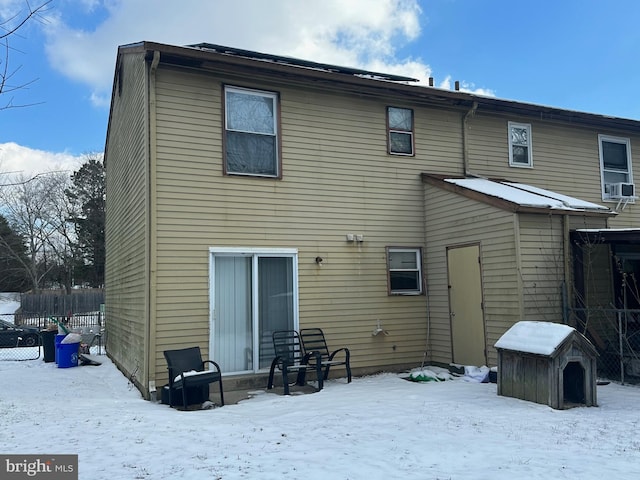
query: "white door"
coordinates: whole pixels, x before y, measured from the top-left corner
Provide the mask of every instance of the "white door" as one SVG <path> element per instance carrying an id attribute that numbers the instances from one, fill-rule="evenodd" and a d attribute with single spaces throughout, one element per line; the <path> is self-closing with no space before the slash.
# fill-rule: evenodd
<path id="1" fill-rule="evenodd" d="M 273 350 L 271 336 L 273 331 L 297 329 L 297 254 L 286 251 L 243 251 L 235 249 L 212 250 L 211 267 L 212 276 L 211 315 L 211 358 L 218 363 L 225 374 L 254 372 L 268 368 L 273 357 Z"/>

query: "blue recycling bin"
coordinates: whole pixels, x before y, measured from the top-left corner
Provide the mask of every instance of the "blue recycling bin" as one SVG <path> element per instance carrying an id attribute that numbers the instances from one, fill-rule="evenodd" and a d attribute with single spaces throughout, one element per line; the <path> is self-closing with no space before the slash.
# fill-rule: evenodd
<path id="1" fill-rule="evenodd" d="M 61 342 L 66 336 L 66 334 L 57 334 L 55 337 L 55 360 L 56 366 L 59 362 L 59 352 L 58 347 L 61 343 Z"/>
<path id="2" fill-rule="evenodd" d="M 58 368 L 65 368 L 74 367 L 78 366 L 78 361 L 79 347 L 80 343 L 60 343 L 57 350 L 58 352 Z"/>

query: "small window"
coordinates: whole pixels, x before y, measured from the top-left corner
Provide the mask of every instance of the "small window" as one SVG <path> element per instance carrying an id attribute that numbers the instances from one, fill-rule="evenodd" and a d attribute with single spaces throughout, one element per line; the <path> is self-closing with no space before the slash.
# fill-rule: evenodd
<path id="1" fill-rule="evenodd" d="M 280 177 L 279 166 L 278 117 L 277 111 L 278 105 L 278 95 L 274 93 L 227 86 L 225 90 L 225 174 L 231 174 L 276 177 Z"/>
<path id="2" fill-rule="evenodd" d="M 509 165 L 516 167 L 533 167 L 531 141 L 531 125 L 527 124 L 520 124 L 512 122 L 508 122 L 509 138 Z"/>
<path id="3" fill-rule="evenodd" d="M 391 107 L 387 107 L 388 141 L 388 152 L 391 154 L 414 156 L 414 129 L 413 110 L 404 108 Z"/>
<path id="4" fill-rule="evenodd" d="M 389 291 L 391 295 L 414 294 L 422 294 L 421 248 L 393 248 L 389 247 L 387 250 L 388 270 L 388 279 Z"/>
<path id="5" fill-rule="evenodd" d="M 611 199 L 619 198 L 621 194 L 619 184 L 633 184 L 631 164 L 631 157 L 630 140 L 626 138 L 615 137 L 603 135 L 598 135 L 601 167 L 602 189 L 602 198 L 606 200 Z"/>

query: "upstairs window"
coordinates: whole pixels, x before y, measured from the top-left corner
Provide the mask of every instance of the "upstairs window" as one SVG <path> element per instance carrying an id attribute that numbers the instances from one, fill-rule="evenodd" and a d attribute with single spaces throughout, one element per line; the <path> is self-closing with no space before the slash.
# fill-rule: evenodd
<path id="1" fill-rule="evenodd" d="M 533 167 L 531 141 L 531 125 L 511 122 L 508 122 L 509 146 L 509 165 L 516 167 Z"/>
<path id="2" fill-rule="evenodd" d="M 601 168 L 602 188 L 602 199 L 617 199 L 623 196 L 634 196 L 634 191 L 631 164 L 631 157 L 630 140 L 626 138 L 615 137 L 603 135 L 598 135 Z"/>
<path id="3" fill-rule="evenodd" d="M 225 86 L 225 161 L 224 166 L 225 174 L 230 174 L 275 177 L 280 177 L 278 126 L 278 97 L 277 93 Z"/>
<path id="4" fill-rule="evenodd" d="M 388 152 L 391 154 L 414 156 L 414 127 L 413 110 L 404 108 L 391 107 L 387 107 L 388 143 Z"/>
<path id="5" fill-rule="evenodd" d="M 416 295 L 422 293 L 422 287 L 421 248 L 399 248 L 389 247 L 387 250 L 389 293 L 393 295 Z"/>

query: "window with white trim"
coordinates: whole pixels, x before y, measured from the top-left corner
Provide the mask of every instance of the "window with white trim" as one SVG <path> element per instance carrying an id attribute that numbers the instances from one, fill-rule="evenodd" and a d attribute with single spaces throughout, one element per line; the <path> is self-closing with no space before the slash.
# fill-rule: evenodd
<path id="1" fill-rule="evenodd" d="M 421 248 L 408 248 L 388 247 L 387 252 L 389 293 L 392 295 L 413 295 L 422 293 L 422 273 Z"/>
<path id="2" fill-rule="evenodd" d="M 414 118 L 412 109 L 393 107 L 387 107 L 388 146 L 388 154 L 405 155 L 411 156 L 414 155 Z"/>
<path id="3" fill-rule="evenodd" d="M 515 167 L 533 167 L 531 137 L 531 125 L 512 122 L 508 122 L 509 148 L 509 165 Z"/>
<path id="4" fill-rule="evenodd" d="M 225 86 L 225 163 L 224 168 L 225 174 L 230 174 L 275 177 L 280 177 L 279 158 L 278 117 L 278 97 L 276 93 L 229 86 Z"/>
<path id="5" fill-rule="evenodd" d="M 633 184 L 630 141 L 629 138 L 617 137 L 602 135 L 598 135 L 600 161 L 601 169 L 602 197 L 605 200 L 617 197 L 615 189 L 619 187 L 613 185 L 622 184 Z"/>

